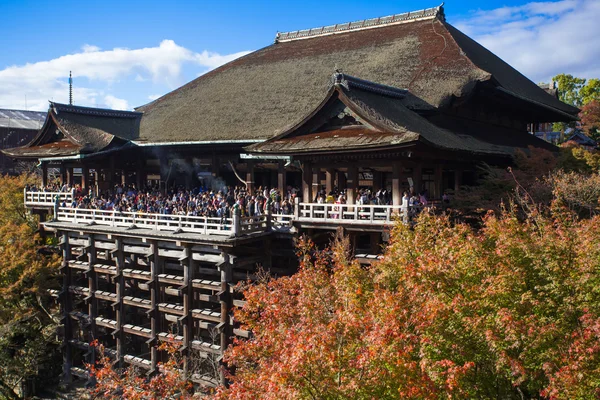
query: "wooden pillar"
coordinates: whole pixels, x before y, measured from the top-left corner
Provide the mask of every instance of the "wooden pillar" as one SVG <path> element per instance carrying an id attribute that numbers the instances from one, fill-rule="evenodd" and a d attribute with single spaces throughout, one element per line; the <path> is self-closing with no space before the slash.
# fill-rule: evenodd
<path id="1" fill-rule="evenodd" d="M 246 189 L 248 193 L 254 193 L 255 185 L 254 161 L 250 160 L 246 160 Z"/>
<path id="2" fill-rule="evenodd" d="M 64 323 L 63 346 L 64 346 L 63 355 L 63 379 L 65 384 L 70 384 L 72 380 L 71 370 L 72 364 L 72 345 L 70 341 L 73 337 L 73 332 L 72 321 L 70 315 L 72 308 L 71 297 L 74 295 L 70 293 L 69 288 L 71 285 L 71 270 L 69 266 L 69 262 L 71 255 L 69 240 L 67 232 L 63 232 L 62 235 L 61 245 L 62 249 L 62 263 L 61 268 L 63 275 L 63 289 L 61 298 Z"/>
<path id="3" fill-rule="evenodd" d="M 220 338 L 220 345 L 221 353 L 223 353 L 229 344 L 229 339 L 232 333 L 229 313 L 232 306 L 232 301 L 231 294 L 229 291 L 229 286 L 232 281 L 232 264 L 231 266 L 229 255 L 223 252 L 224 263 L 219 266 L 221 281 L 221 289 L 219 293 L 219 296 L 221 308 L 221 314 L 220 323 L 221 327 Z M 227 384 L 225 374 L 221 373 L 221 384 L 225 385 Z"/>
<path id="4" fill-rule="evenodd" d="M 160 175 L 160 189 L 163 194 L 166 194 L 168 190 L 168 181 L 170 178 L 170 173 L 171 169 L 168 160 L 164 154 L 159 157 Z"/>
<path id="5" fill-rule="evenodd" d="M 287 184 L 286 181 L 286 177 L 285 164 L 284 160 L 280 160 L 278 161 L 277 182 L 277 186 L 279 190 L 281 193 L 281 195 L 285 197 L 286 193 Z"/>
<path id="6" fill-rule="evenodd" d="M 123 361 L 124 353 L 123 349 L 124 345 L 124 333 L 122 328 L 124 320 L 123 309 L 123 298 L 125 294 L 125 287 L 123 274 L 122 272 L 124 268 L 124 248 L 123 239 L 120 237 L 115 237 L 115 251 L 113 256 L 115 261 L 116 272 L 115 281 L 116 302 L 112 305 L 115 307 L 116 319 L 116 338 L 117 364 L 119 368 L 123 368 Z"/>
<path id="7" fill-rule="evenodd" d="M 413 180 L 415 192 L 416 194 L 420 194 L 423 190 L 422 185 L 422 164 L 423 163 L 420 162 L 416 163 L 413 169 Z"/>
<path id="8" fill-rule="evenodd" d="M 455 169 L 454 176 L 454 190 L 456 194 L 459 191 L 462 184 L 463 178 L 463 171 L 460 169 Z"/>
<path id="9" fill-rule="evenodd" d="M 331 168 L 329 168 L 325 171 L 326 177 L 326 195 L 329 195 L 333 190 L 335 175 L 335 169 Z"/>
<path id="10" fill-rule="evenodd" d="M 442 196 L 443 184 L 442 186 L 443 172 L 443 168 L 442 164 L 436 164 L 434 168 L 434 187 L 435 189 L 434 198 L 439 200 Z"/>
<path id="11" fill-rule="evenodd" d="M 356 191 L 358 187 L 358 166 L 350 166 L 348 168 L 347 193 L 346 191 L 347 201 L 348 204 L 356 204 Z"/>
<path id="12" fill-rule="evenodd" d="M 151 272 L 150 290 L 151 300 L 151 308 L 149 312 L 151 327 L 151 338 L 152 342 L 149 343 L 150 347 L 151 363 L 151 372 L 155 372 L 157 368 L 158 357 L 156 343 L 154 343 L 158 334 L 158 325 L 160 317 L 158 307 L 159 299 L 158 297 L 160 289 L 158 279 L 160 264 L 158 242 L 154 240 L 150 244 L 151 256 L 150 264 Z"/>
<path id="13" fill-rule="evenodd" d="M 220 168 L 220 159 L 213 153 L 212 157 L 211 168 L 211 172 L 213 177 L 218 177 L 220 172 L 219 170 Z"/>
<path id="14" fill-rule="evenodd" d="M 402 166 L 400 162 L 394 161 L 392 165 L 392 203 L 395 207 L 401 205 L 402 199 L 401 186 L 401 182 Z"/>
<path id="15" fill-rule="evenodd" d="M 88 183 L 89 169 L 87 165 L 82 165 L 82 173 L 81 188 L 83 193 L 87 195 Z"/>
<path id="16" fill-rule="evenodd" d="M 313 179 L 312 164 L 309 162 L 304 162 L 302 169 L 303 173 L 302 182 L 302 187 L 303 193 L 302 202 L 307 203 L 312 202 L 313 198 Z"/>
<path id="17" fill-rule="evenodd" d="M 337 171 L 337 179 L 336 177 L 338 191 L 342 192 L 342 191 L 346 189 L 347 183 L 346 175 L 345 172 L 341 171 Z"/>
<path id="18" fill-rule="evenodd" d="M 382 172 L 380 171 L 373 171 L 372 174 L 373 175 L 372 188 L 373 194 L 374 194 L 382 188 Z"/>
<path id="19" fill-rule="evenodd" d="M 99 195 L 99 175 L 98 168 L 94 168 L 94 175 L 93 173 L 94 179 L 94 184 L 92 188 L 96 196 Z"/>
<path id="20" fill-rule="evenodd" d="M 183 369 L 184 371 L 184 376 L 189 377 L 189 362 L 190 354 L 189 350 L 192 340 L 192 325 L 193 321 L 191 313 L 192 307 L 193 292 L 192 283 L 194 266 L 195 266 L 190 244 L 185 244 L 183 257 L 181 260 L 181 264 L 183 268 L 183 275 L 184 279 L 182 287 L 183 307 L 183 316 L 182 320 L 183 324 L 183 339 L 184 361 Z"/>
<path id="21" fill-rule="evenodd" d="M 185 186 L 187 190 L 191 190 L 193 185 L 193 175 L 194 171 L 193 166 L 193 159 L 190 157 L 185 157 L 185 162 L 187 166 L 187 168 L 185 168 L 185 178 L 184 176 L 185 182 Z"/>
<path id="22" fill-rule="evenodd" d="M 380 232 L 375 232 L 370 234 L 370 253 L 376 255 L 381 253 L 382 252 L 381 243 L 382 236 Z"/>
<path id="23" fill-rule="evenodd" d="M 316 197 L 319 192 L 321 188 L 320 181 L 321 183 L 320 176 L 320 168 L 315 168 L 317 167 L 313 166 L 312 171 L 312 197 L 311 202 L 316 202 Z"/>
<path id="24" fill-rule="evenodd" d="M 64 163 L 61 163 L 60 166 L 60 171 L 61 187 L 65 184 L 67 183 L 67 172 Z"/>
<path id="25" fill-rule="evenodd" d="M 47 163 L 46 162 L 42 162 L 41 164 L 42 174 L 42 186 L 45 187 L 48 185 Z"/>
<path id="26" fill-rule="evenodd" d="M 140 155 L 137 160 L 136 177 L 136 187 L 139 191 L 140 190 L 144 189 L 146 185 L 146 175 L 144 169 L 144 160 Z"/>
<path id="27" fill-rule="evenodd" d="M 73 168 L 71 167 L 66 167 L 66 181 L 68 186 L 73 186 Z"/>
<path id="28" fill-rule="evenodd" d="M 88 312 L 90 325 L 88 343 L 93 342 L 97 337 L 96 317 L 98 316 L 98 309 L 97 301 L 95 297 L 95 293 L 97 288 L 97 279 L 94 267 L 96 263 L 96 254 L 95 239 L 93 234 L 89 234 L 87 247 L 88 269 L 86 272 L 88 277 L 88 287 L 89 291 Z M 91 365 L 95 365 L 95 349 L 90 349 L 88 363 Z"/>
<path id="29" fill-rule="evenodd" d="M 115 157 L 110 157 L 109 160 L 108 179 L 109 185 L 111 190 L 114 189 L 115 181 Z"/>

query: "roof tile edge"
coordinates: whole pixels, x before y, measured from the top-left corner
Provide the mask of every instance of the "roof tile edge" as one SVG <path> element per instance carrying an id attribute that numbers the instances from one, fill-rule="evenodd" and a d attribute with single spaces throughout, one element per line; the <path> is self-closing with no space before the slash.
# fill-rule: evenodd
<path id="1" fill-rule="evenodd" d="M 67 112 L 88 115 L 108 117 L 134 118 L 138 118 L 144 114 L 142 112 L 130 111 L 119 110 L 105 109 L 81 106 L 71 105 L 53 102 L 49 102 L 50 104 L 50 108 L 57 114 L 62 111 Z"/>
<path id="2" fill-rule="evenodd" d="M 363 30 L 423 20 L 438 18 L 443 21 L 445 20 L 444 9 L 443 10 L 444 2 L 441 5 L 436 7 L 376 18 L 338 24 L 309 29 L 286 32 L 278 32 L 275 39 L 275 43 L 286 42 L 324 36 Z"/>

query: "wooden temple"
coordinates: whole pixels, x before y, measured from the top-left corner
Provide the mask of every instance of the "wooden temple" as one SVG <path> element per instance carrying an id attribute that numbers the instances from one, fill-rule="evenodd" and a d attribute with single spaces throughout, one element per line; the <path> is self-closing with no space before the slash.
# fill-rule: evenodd
<path id="1" fill-rule="evenodd" d="M 47 186 L 51 170 L 63 184 L 76 185 L 95 195 L 120 184 L 142 188 L 151 183 L 166 191 L 174 187 L 215 187 L 244 185 L 250 193 L 260 186 L 277 188 L 284 194 L 290 186 L 300 190 L 291 215 L 233 216 L 216 220 L 207 217 L 171 216 L 71 208 L 72 194 L 30 190 L 24 194 L 26 205 L 34 211 L 54 214 L 43 226 L 61 239 L 64 283 L 60 298 L 64 316 L 64 380 L 85 375 L 84 362 L 93 362 L 95 354 L 88 344 L 96 338 L 104 343 L 120 366 L 129 362 L 153 373 L 162 356 L 156 344 L 165 339 L 179 343 L 186 357 L 186 370 L 199 384 L 217 384 L 222 352 L 235 336 L 250 337 L 233 321 L 232 309 L 244 303 L 232 289 L 238 280 L 252 279 L 259 264 L 277 274 L 293 273 L 293 241 L 302 233 L 324 238 L 340 227 L 355 236 L 355 253 L 364 252 L 363 259 L 376 259 L 387 228 L 403 210 L 402 193 L 427 191 L 430 200 L 439 200 L 444 192 L 475 183 L 477 164 L 510 165 L 516 152 L 532 147 L 555 148 L 527 132 L 527 123 L 574 121 L 579 110 L 559 101 L 446 21 L 442 6 L 385 17 L 277 34 L 275 43 L 226 64 L 133 112 L 117 111 L 50 103 L 46 121 L 36 137 L 26 146 L 2 151 L 13 158 L 34 159 L 42 163 L 42 186 Z M 391 195 L 390 205 L 356 205 L 358 189 L 387 190 Z M 346 205 L 316 204 L 317 192 L 331 193 L 335 189 L 346 192 Z"/>

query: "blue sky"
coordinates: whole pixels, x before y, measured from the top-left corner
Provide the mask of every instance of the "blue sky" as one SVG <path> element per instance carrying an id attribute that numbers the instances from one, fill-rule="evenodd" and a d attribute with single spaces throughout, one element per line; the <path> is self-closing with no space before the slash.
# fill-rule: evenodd
<path id="1" fill-rule="evenodd" d="M 207 2 L 203 1 L 25 1 L 0 0 L 0 89 L 0 108 L 46 110 L 48 100 L 68 102 L 67 81 L 69 70 L 73 70 L 75 89 L 75 104 L 122 109 L 132 109 L 170 91 L 215 67 L 248 52 L 271 44 L 277 31 L 290 31 L 387 15 L 437 6 L 439 2 L 423 1 L 332 1 L 326 0 L 238 2 L 232 1 Z M 553 75 L 563 72 L 585 77 L 600 77 L 600 0 L 566 0 L 535 2 L 513 0 L 461 1 L 446 2 L 445 8 L 448 21 L 493 51 L 534 81 L 548 81 Z"/>

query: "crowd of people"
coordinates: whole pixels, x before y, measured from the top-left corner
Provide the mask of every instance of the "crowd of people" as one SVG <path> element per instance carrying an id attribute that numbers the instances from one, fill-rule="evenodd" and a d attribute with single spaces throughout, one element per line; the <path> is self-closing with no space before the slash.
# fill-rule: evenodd
<path id="1" fill-rule="evenodd" d="M 147 187 L 141 190 L 132 185 L 116 185 L 109 190 L 96 194 L 83 190 L 79 185 L 71 186 L 56 183 L 41 187 L 28 187 L 27 190 L 47 192 L 63 192 L 72 194 L 70 204 L 63 200 L 61 206 L 66 207 L 86 209 L 113 210 L 123 212 L 152 213 L 170 215 L 202 216 L 228 218 L 232 216 L 235 207 L 242 216 L 254 216 L 263 215 L 267 213 L 289 215 L 293 214 L 295 200 L 299 193 L 298 188 L 288 186 L 284 193 L 276 188 L 259 187 L 251 192 L 241 186 L 225 186 L 217 190 L 201 187 L 186 189 L 182 187 L 173 188 L 165 193 L 157 187 Z M 364 188 L 355 193 L 355 205 L 392 205 L 392 194 L 385 188 L 375 192 Z M 312 201 L 319 204 L 348 204 L 348 197 L 346 191 L 334 189 L 328 193 L 322 188 Z M 428 205 L 427 190 L 418 194 L 412 190 L 404 192 L 402 199 L 402 206 L 414 208 Z M 444 195 L 444 202 L 449 198 Z"/>

